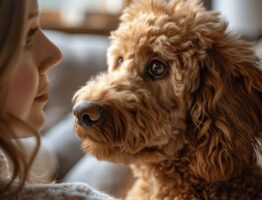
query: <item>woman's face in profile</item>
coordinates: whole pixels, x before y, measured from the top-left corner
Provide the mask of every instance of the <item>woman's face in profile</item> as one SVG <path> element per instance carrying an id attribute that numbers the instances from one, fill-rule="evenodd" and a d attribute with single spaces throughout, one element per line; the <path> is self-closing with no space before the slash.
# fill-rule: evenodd
<path id="1" fill-rule="evenodd" d="M 7 111 L 23 120 L 36 129 L 40 131 L 44 124 L 45 116 L 43 109 L 47 102 L 48 98 L 48 86 L 47 71 L 61 60 L 61 53 L 57 47 L 52 42 L 48 40 L 39 27 L 39 14 L 38 5 L 35 0 L 30 0 L 30 7 L 29 12 L 25 26 L 25 32 L 23 40 L 23 50 L 22 54 L 17 62 L 18 67 L 12 82 L 7 98 Z M 18 137 L 24 137 L 31 135 L 22 130 L 15 130 Z"/>

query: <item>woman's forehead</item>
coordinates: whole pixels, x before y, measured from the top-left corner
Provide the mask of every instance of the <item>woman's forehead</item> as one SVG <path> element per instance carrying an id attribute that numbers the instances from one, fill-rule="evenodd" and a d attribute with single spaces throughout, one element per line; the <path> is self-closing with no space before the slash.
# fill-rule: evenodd
<path id="1" fill-rule="evenodd" d="M 38 1 L 36 0 L 29 0 L 30 4 L 29 2 L 30 13 L 29 11 L 30 15 L 36 13 L 40 12 L 39 11 L 38 5 Z"/>

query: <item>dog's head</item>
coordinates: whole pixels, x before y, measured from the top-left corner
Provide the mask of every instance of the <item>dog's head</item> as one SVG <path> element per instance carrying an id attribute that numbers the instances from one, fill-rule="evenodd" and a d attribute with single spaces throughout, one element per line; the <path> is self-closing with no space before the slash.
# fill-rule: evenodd
<path id="1" fill-rule="evenodd" d="M 216 12 L 206 11 L 198 0 L 173 0 L 168 3 L 163 0 L 139 0 L 124 10 L 119 28 L 112 35 L 112 43 L 108 51 L 108 72 L 99 75 L 90 81 L 74 95 L 74 110 L 76 117 L 75 129 L 82 140 L 84 150 L 94 155 L 98 158 L 112 161 L 128 163 L 141 162 L 149 162 L 153 163 L 176 158 L 181 150 L 190 152 L 189 168 L 196 175 L 210 181 L 225 180 L 241 171 L 255 161 L 255 150 L 262 137 L 262 73 L 258 68 L 258 61 L 250 44 L 226 32 L 227 24 L 221 20 Z"/>

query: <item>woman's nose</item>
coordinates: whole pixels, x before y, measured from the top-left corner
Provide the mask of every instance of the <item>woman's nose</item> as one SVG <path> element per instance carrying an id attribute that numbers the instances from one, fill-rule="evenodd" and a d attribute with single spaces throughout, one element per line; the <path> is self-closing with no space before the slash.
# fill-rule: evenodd
<path id="1" fill-rule="evenodd" d="M 42 59 L 40 64 L 40 68 L 39 69 L 40 73 L 46 72 L 49 68 L 56 66 L 58 64 L 59 64 L 63 57 L 61 52 L 59 48 L 52 42 L 42 33 L 43 35 L 43 43 L 45 47 L 43 51 L 42 49 Z"/>

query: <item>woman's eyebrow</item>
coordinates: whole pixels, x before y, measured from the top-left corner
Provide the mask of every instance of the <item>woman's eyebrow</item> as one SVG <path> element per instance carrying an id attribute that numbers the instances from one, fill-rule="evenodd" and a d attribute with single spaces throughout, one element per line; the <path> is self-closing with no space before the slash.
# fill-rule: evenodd
<path id="1" fill-rule="evenodd" d="M 35 13 L 31 13 L 28 18 L 29 20 L 33 18 L 38 16 L 39 14 L 39 12 L 33 12 Z"/>

